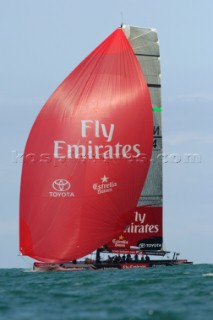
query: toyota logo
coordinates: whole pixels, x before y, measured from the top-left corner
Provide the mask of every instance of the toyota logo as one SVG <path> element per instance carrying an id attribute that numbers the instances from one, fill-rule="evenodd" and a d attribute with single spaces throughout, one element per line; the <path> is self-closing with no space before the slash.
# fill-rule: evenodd
<path id="1" fill-rule="evenodd" d="M 145 248 L 146 246 L 146 244 L 144 243 L 140 243 L 139 246 L 141 248 Z"/>
<path id="2" fill-rule="evenodd" d="M 55 180 L 52 184 L 52 186 L 54 190 L 63 192 L 69 190 L 71 186 L 70 182 L 64 179 L 59 179 Z"/>

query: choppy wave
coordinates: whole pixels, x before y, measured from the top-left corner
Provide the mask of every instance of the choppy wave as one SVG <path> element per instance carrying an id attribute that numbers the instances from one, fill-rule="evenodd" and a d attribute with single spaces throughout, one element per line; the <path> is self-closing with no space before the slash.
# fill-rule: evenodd
<path id="1" fill-rule="evenodd" d="M 212 273 L 213 265 L 190 265 L 188 266 L 180 266 L 160 268 L 125 270 L 111 270 L 96 272 L 85 271 L 81 272 L 34 272 L 22 269 L 0 269 L 0 320 L 23 320 L 27 319 L 36 320 L 67 320 L 71 319 L 80 320 L 173 320 L 212 320 L 213 309 L 212 296 L 213 288 Z"/>
<path id="2" fill-rule="evenodd" d="M 213 277 L 213 273 L 207 273 L 202 275 L 205 277 Z"/>

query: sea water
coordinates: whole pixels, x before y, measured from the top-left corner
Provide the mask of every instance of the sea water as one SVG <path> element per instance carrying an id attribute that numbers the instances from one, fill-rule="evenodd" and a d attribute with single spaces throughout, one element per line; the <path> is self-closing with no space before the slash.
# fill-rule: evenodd
<path id="1" fill-rule="evenodd" d="M 88 320 L 92 319 L 123 320 L 156 319 L 173 320 L 207 320 L 213 319 L 213 265 L 204 265 L 191 265 L 128 270 L 81 271 L 75 272 L 34 272 L 29 269 L 0 269 L 0 319 L 18 319 L 22 320 L 27 319 L 33 320 L 64 319 Z"/>

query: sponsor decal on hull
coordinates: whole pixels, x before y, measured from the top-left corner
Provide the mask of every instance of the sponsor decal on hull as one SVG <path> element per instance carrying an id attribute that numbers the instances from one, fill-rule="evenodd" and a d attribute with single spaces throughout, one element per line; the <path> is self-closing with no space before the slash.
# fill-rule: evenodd
<path id="1" fill-rule="evenodd" d="M 122 264 L 120 265 L 121 269 L 129 269 L 144 268 L 148 268 L 149 266 L 149 264 L 147 263 L 140 264 L 138 263 L 132 263 L 128 264 Z"/>

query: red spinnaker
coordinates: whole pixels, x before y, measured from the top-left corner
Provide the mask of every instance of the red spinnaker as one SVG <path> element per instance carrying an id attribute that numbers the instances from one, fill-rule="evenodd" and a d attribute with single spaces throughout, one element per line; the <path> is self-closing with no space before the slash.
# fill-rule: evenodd
<path id="1" fill-rule="evenodd" d="M 73 260 L 86 255 L 109 241 L 125 228 L 127 219 L 123 218 L 136 207 L 149 167 L 149 162 L 152 150 L 152 137 L 153 125 L 151 103 L 148 89 L 139 65 L 128 41 L 122 30 L 118 28 L 102 43 L 64 80 L 50 97 L 39 114 L 32 128 L 26 144 L 22 173 L 20 200 L 20 250 L 22 254 L 46 262 L 59 262 Z"/>

